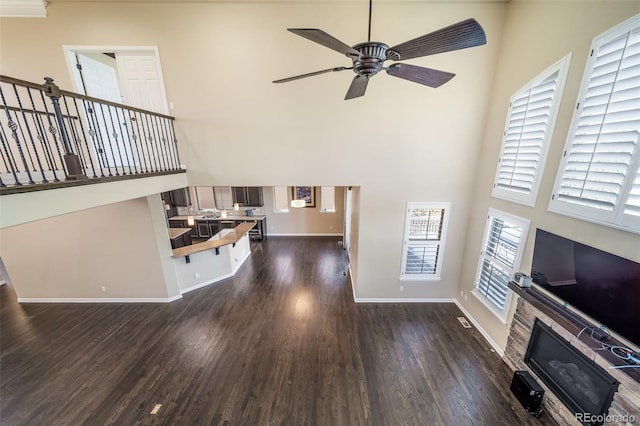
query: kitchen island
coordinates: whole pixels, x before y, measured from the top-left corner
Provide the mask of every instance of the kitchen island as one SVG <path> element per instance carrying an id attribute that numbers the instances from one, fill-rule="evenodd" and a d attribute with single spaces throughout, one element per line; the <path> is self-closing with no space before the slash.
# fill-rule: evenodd
<path id="1" fill-rule="evenodd" d="M 182 294 L 233 276 L 238 269 L 251 253 L 249 239 L 249 233 L 256 223 L 242 223 L 232 229 L 224 229 L 207 241 L 173 249 L 172 254 L 178 282 Z"/>
<path id="2" fill-rule="evenodd" d="M 211 238 L 223 229 L 233 229 L 243 223 L 253 223 L 255 225 L 250 232 L 249 237 L 253 240 L 261 240 L 266 237 L 266 232 L 267 228 L 266 221 L 266 215 L 255 215 L 251 216 L 243 215 L 229 215 L 225 217 L 217 217 L 211 214 L 201 214 L 199 215 L 194 215 L 195 225 L 191 235 L 197 238 Z M 170 228 L 183 228 L 187 227 L 187 215 L 176 215 L 168 218 Z"/>

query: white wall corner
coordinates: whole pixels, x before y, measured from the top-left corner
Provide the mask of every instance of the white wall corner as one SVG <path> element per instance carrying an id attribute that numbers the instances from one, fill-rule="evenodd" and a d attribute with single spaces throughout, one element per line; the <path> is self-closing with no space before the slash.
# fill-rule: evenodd
<path id="1" fill-rule="evenodd" d="M 453 301 L 456 305 L 471 322 L 475 327 L 482 335 L 485 339 L 500 356 L 502 359 L 504 356 L 504 349 L 499 346 L 491 337 L 470 314 L 458 300 Z"/>
<path id="2" fill-rule="evenodd" d="M 46 18 L 47 16 L 46 10 L 47 4 L 47 0 L 0 0 L 0 17 L 15 18 L 30 18 L 39 17 Z"/>

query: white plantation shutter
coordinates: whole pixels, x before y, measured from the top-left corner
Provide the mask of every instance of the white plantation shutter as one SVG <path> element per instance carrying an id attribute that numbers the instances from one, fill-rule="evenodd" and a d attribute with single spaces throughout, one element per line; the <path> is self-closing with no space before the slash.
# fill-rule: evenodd
<path id="1" fill-rule="evenodd" d="M 200 209 L 214 209 L 216 208 L 214 196 L 213 187 L 210 186 L 206 187 L 195 187 L 197 197 L 198 207 Z"/>
<path id="2" fill-rule="evenodd" d="M 450 204 L 446 203 L 408 203 L 405 227 L 405 236 L 401 275 L 401 279 L 439 279 L 440 275 L 449 208 Z"/>
<path id="3" fill-rule="evenodd" d="M 570 54 L 535 78 L 512 97 L 495 178 L 493 196 L 530 205 L 534 204 L 540 179 L 558 109 L 571 56 Z"/>
<path id="4" fill-rule="evenodd" d="M 587 66 L 579 103 L 571 127 L 562 164 L 556 182 L 550 206 L 551 210 L 634 231 L 640 233 L 640 215 L 638 211 L 638 167 L 640 123 L 640 14 L 595 40 L 590 61 Z"/>
<path id="5" fill-rule="evenodd" d="M 519 267 L 526 238 L 528 232 L 529 222 L 523 219 L 514 217 L 498 211 L 490 209 L 484 237 L 482 251 L 480 256 L 474 292 L 492 311 L 496 312 L 504 319 L 509 298 L 508 284 Z"/>
<path id="6" fill-rule="evenodd" d="M 289 212 L 288 190 L 288 186 L 277 186 L 273 187 L 274 205 L 274 212 Z"/>
<path id="7" fill-rule="evenodd" d="M 335 187 L 331 186 L 322 186 L 320 192 L 320 212 L 334 213 L 336 211 L 335 204 Z"/>
<path id="8" fill-rule="evenodd" d="M 232 191 L 230 186 L 214 186 L 214 196 L 215 202 L 217 209 L 222 210 L 228 210 L 233 208 L 233 200 Z"/>

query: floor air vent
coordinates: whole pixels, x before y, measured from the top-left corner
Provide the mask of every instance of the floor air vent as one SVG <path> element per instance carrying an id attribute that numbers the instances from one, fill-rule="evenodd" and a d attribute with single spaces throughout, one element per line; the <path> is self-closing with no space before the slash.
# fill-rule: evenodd
<path id="1" fill-rule="evenodd" d="M 472 327 L 465 317 L 461 316 L 456 318 L 459 319 L 457 320 L 461 323 L 464 328 L 472 328 Z"/>

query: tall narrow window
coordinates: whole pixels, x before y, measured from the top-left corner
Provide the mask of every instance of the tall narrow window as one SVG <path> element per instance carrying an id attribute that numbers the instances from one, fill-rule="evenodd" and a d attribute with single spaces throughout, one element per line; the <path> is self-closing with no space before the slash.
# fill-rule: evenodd
<path id="1" fill-rule="evenodd" d="M 490 209 L 485 231 L 483 243 L 479 261 L 475 285 L 473 293 L 504 321 L 510 296 L 507 285 L 519 267 L 523 249 L 525 244 L 529 226 L 529 221 L 494 210 Z"/>
<path id="2" fill-rule="evenodd" d="M 199 209 L 214 209 L 216 208 L 214 196 L 213 187 L 209 186 L 205 187 L 196 187 L 197 204 Z"/>
<path id="3" fill-rule="evenodd" d="M 288 186 L 277 186 L 273 188 L 274 208 L 274 212 L 289 212 L 288 201 Z"/>
<path id="4" fill-rule="evenodd" d="M 335 187 L 331 186 L 326 187 L 322 186 L 320 192 L 320 212 L 335 213 Z"/>
<path id="5" fill-rule="evenodd" d="M 590 57 L 587 64 L 576 108 L 567 139 L 564 156 L 557 175 L 549 210 L 633 232 L 640 233 L 640 183 L 638 175 L 640 160 L 640 15 L 636 15 L 594 40 Z"/>
<path id="6" fill-rule="evenodd" d="M 494 183 L 493 196 L 528 205 L 534 205 L 546 158 L 554 126 L 571 57 L 568 55 L 539 75 L 511 97 L 508 115 Z"/>
<path id="7" fill-rule="evenodd" d="M 214 196 L 215 202 L 217 209 L 222 210 L 229 210 L 233 208 L 233 200 L 232 191 L 230 186 L 214 186 Z"/>
<path id="8" fill-rule="evenodd" d="M 450 203 L 420 203 L 410 202 L 407 206 L 407 212 L 405 222 L 405 233 L 403 250 L 402 267 L 400 279 L 431 280 L 440 279 L 449 212 Z"/>

